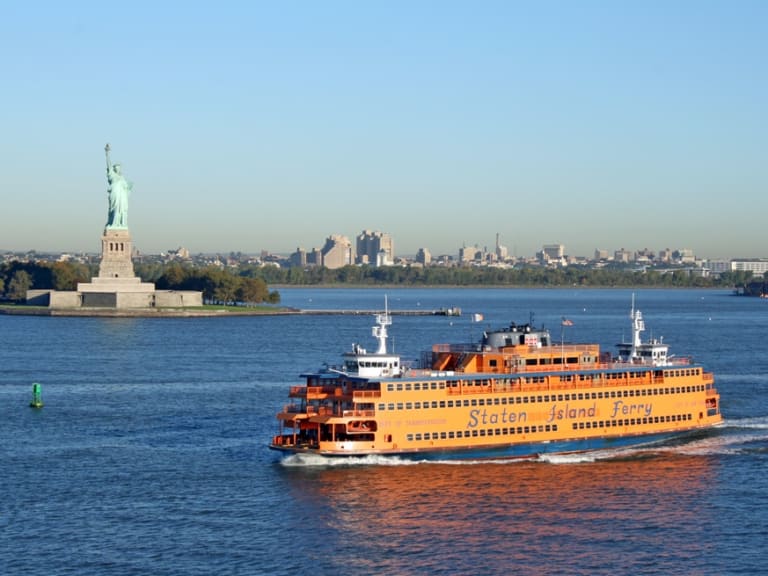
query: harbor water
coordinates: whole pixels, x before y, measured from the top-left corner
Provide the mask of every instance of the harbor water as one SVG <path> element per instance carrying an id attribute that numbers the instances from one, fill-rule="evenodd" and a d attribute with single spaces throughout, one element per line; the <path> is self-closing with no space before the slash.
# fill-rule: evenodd
<path id="1" fill-rule="evenodd" d="M 369 315 L 285 315 L 197 318 L 73 318 L 0 315 L 0 573 L 12 575 L 268 575 L 639 574 L 722 575 L 763 573 L 768 562 L 768 357 L 764 351 L 768 327 L 768 300 L 735 296 L 723 290 L 638 290 L 633 296 L 646 321 L 646 337 L 664 338 L 672 354 L 690 356 L 715 373 L 725 424 L 718 429 L 654 446 L 511 461 L 414 462 L 394 458 L 334 459 L 283 457 L 266 446 L 279 427 L 274 415 L 287 401 L 288 387 L 301 382 L 300 374 L 338 360 L 355 343 L 374 348 Z M 485 328 L 528 322 L 549 327 L 555 341 L 598 342 L 607 350 L 630 337 L 631 290 L 427 289 L 280 289 L 284 305 L 302 309 L 376 310 L 388 305 L 394 311 L 461 309 L 463 315 L 395 315 L 388 344 L 408 362 L 435 343 L 477 341 Z M 43 408 L 30 407 L 34 383 L 39 383 Z M 562 329 L 563 317 L 574 324 Z"/>

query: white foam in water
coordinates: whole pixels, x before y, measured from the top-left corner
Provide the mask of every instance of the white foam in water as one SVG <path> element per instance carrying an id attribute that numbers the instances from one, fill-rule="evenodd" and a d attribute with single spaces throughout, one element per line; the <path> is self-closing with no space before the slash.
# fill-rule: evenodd
<path id="1" fill-rule="evenodd" d="M 384 465 L 388 466 L 409 465 L 418 464 L 418 461 L 407 460 L 394 456 L 389 456 L 373 455 L 354 457 L 330 457 L 314 454 L 294 454 L 284 458 L 281 462 L 282 465 L 288 467 L 310 467 L 355 466 Z"/>
<path id="2" fill-rule="evenodd" d="M 741 429 L 739 428 L 756 429 L 768 429 L 768 417 L 754 417 L 756 418 L 729 419 L 724 422 L 724 426 L 728 428 L 734 428 Z"/>
<path id="3" fill-rule="evenodd" d="M 538 461 L 553 464 L 567 464 L 590 463 L 600 459 L 597 454 L 590 452 L 583 452 L 585 453 L 542 454 L 538 457 Z"/>

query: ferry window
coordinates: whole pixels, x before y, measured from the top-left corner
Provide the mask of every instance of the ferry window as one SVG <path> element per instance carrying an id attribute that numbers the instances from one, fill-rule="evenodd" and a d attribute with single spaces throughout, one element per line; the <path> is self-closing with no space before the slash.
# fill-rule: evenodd
<path id="1" fill-rule="evenodd" d="M 455 435 L 456 434 L 452 431 L 449 431 L 448 434 L 448 438 L 450 439 L 454 439 Z"/>
<path id="2" fill-rule="evenodd" d="M 394 386 L 393 384 L 389 384 L 387 385 L 387 389 L 389 392 L 393 392 L 394 390 Z"/>
<path id="3" fill-rule="evenodd" d="M 501 398 L 501 403 L 502 405 L 506 405 L 507 403 L 507 399 L 508 398 L 505 397 Z"/>
<path id="4" fill-rule="evenodd" d="M 406 402 L 405 406 L 407 410 L 411 410 L 413 407 L 412 403 L 410 402 Z"/>
<path id="5" fill-rule="evenodd" d="M 440 434 L 440 438 L 442 439 L 446 439 L 447 437 L 447 433 L 445 432 L 441 432 Z"/>
<path id="6" fill-rule="evenodd" d="M 591 428 L 591 422 L 586 422 L 586 428 Z"/>
<path id="7" fill-rule="evenodd" d="M 602 399 L 603 397 L 603 392 L 598 392 L 597 395 L 598 399 Z"/>
<path id="8" fill-rule="evenodd" d="M 431 389 L 434 390 L 438 389 L 437 388 L 437 383 L 433 382 L 431 385 Z"/>
<path id="9" fill-rule="evenodd" d="M 389 403 L 388 406 L 388 410 L 394 410 L 394 405 L 395 407 L 394 403 Z"/>
<path id="10" fill-rule="evenodd" d="M 656 415 L 653 419 L 654 423 L 659 423 L 659 417 L 657 416 Z"/>
<path id="11" fill-rule="evenodd" d="M 515 402 L 518 404 L 522 403 L 522 397 L 518 396 L 517 398 L 516 396 Z"/>
<path id="12" fill-rule="evenodd" d="M 555 431 L 559 430 L 558 429 L 558 425 L 557 424 L 553 424 L 552 426 L 552 430 Z"/>
<path id="13" fill-rule="evenodd" d="M 494 404 L 497 405 L 501 404 L 500 403 L 500 398 L 496 397 L 494 400 Z"/>
<path id="14" fill-rule="evenodd" d="M 564 397 L 563 394 L 558 394 L 557 399 L 559 401 L 563 401 Z"/>
<path id="15" fill-rule="evenodd" d="M 484 406 L 485 405 L 485 401 L 484 399 L 480 399 L 479 398 L 478 403 L 480 406 Z"/>
<path id="16" fill-rule="evenodd" d="M 551 427 L 548 423 L 545 427 L 545 431 L 548 432 L 552 431 L 551 430 Z"/>
<path id="17" fill-rule="evenodd" d="M 414 435 L 410 433 L 406 435 L 406 437 L 408 441 L 413 441 L 414 437 Z"/>
<path id="18" fill-rule="evenodd" d="M 466 407 L 470 406 L 470 401 L 466 399 L 463 401 L 463 405 Z"/>
<path id="19" fill-rule="evenodd" d="M 522 434 L 523 432 L 523 428 L 521 427 L 517 427 L 517 434 Z"/>
<path id="20" fill-rule="evenodd" d="M 478 430 L 472 430 L 472 435 L 473 437 L 477 437 L 478 435 Z"/>
<path id="21" fill-rule="evenodd" d="M 542 396 L 538 396 L 537 398 L 537 402 L 542 402 L 543 400 Z"/>
<path id="22" fill-rule="evenodd" d="M 473 406 L 477 406 L 477 399 L 472 399 L 471 401 L 471 405 Z"/>
<path id="23" fill-rule="evenodd" d="M 416 409 L 420 409 L 421 407 L 421 403 L 419 402 L 415 402 L 414 404 L 414 408 Z"/>
<path id="24" fill-rule="evenodd" d="M 629 392 L 629 396 L 635 396 L 635 392 L 634 390 L 630 390 Z"/>
<path id="25" fill-rule="evenodd" d="M 440 408 L 444 408 L 446 407 L 446 403 L 443 399 L 443 401 L 440 401 L 439 404 Z"/>
<path id="26" fill-rule="evenodd" d="M 585 428 L 585 424 L 586 423 L 582 422 L 577 423 L 579 424 L 579 429 L 583 429 Z"/>
<path id="27" fill-rule="evenodd" d="M 405 390 L 407 391 L 411 391 L 412 387 L 411 383 L 406 383 L 405 386 Z"/>
<path id="28" fill-rule="evenodd" d="M 578 427 L 578 424 L 575 422 L 572 423 L 572 427 L 575 431 Z"/>
<path id="29" fill-rule="evenodd" d="M 565 400 L 568 401 L 570 400 L 570 394 L 565 394 Z"/>
<path id="30" fill-rule="evenodd" d="M 524 428 L 524 432 L 527 433 L 531 432 L 530 431 L 530 427 L 529 426 L 525 426 Z"/>
<path id="31" fill-rule="evenodd" d="M 497 365 L 497 360 L 495 359 L 491 359 L 489 363 L 490 366 L 492 367 L 496 367 Z"/>
<path id="32" fill-rule="evenodd" d="M 529 398 L 526 396 L 524 397 L 523 398 L 523 403 L 527 403 L 529 402 Z"/>
<path id="33" fill-rule="evenodd" d="M 454 404 L 452 400 L 449 400 L 448 402 L 448 406 L 449 408 L 453 408 Z"/>
<path id="34" fill-rule="evenodd" d="M 502 435 L 508 435 L 509 433 L 509 429 L 507 428 L 503 428 L 501 432 L 502 432 Z"/>
<path id="35" fill-rule="evenodd" d="M 438 401 L 432 401 L 432 408 L 436 408 L 438 407 L 437 402 Z"/>
<path id="36" fill-rule="evenodd" d="M 414 383 L 414 390 L 421 390 L 421 383 Z"/>
<path id="37" fill-rule="evenodd" d="M 415 436 L 415 440 L 419 441 L 423 438 L 421 438 L 421 433 L 416 433 Z"/>
<path id="38" fill-rule="evenodd" d="M 432 434 L 432 438 L 433 440 L 437 440 L 439 436 L 437 432 L 433 432 Z"/>
<path id="39" fill-rule="evenodd" d="M 397 403 L 397 409 L 399 410 L 403 410 L 404 406 L 403 403 L 399 402 L 401 403 Z"/>
<path id="40" fill-rule="evenodd" d="M 479 435 L 482 436 L 486 436 L 486 430 L 482 429 L 479 431 Z"/>
<path id="41" fill-rule="evenodd" d="M 378 405 L 378 410 L 383 411 L 385 410 L 385 404 L 381 403 L 379 404 Z"/>
<path id="42" fill-rule="evenodd" d="M 444 388 L 445 390 L 445 383 L 443 382 L 442 381 L 439 385 L 439 389 L 443 390 Z"/>
<path id="43" fill-rule="evenodd" d="M 403 385 L 402 383 L 398 383 L 396 389 L 397 387 L 397 391 L 402 391 L 403 389 Z"/>

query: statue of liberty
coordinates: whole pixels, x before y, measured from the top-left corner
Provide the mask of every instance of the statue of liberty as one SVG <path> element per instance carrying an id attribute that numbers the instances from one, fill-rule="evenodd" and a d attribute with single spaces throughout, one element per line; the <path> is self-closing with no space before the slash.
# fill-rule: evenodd
<path id="1" fill-rule="evenodd" d="M 105 147 L 107 168 L 108 192 L 109 207 L 108 212 L 107 229 L 128 229 L 127 216 L 128 198 L 132 189 L 132 184 L 128 181 L 122 173 L 120 164 L 111 164 L 109 155 L 110 149 L 109 143 Z"/>

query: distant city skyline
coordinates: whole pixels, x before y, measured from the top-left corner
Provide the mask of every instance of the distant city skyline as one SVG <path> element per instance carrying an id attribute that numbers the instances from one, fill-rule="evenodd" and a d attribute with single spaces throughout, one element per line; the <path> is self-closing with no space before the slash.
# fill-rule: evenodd
<path id="1" fill-rule="evenodd" d="M 0 249 L 97 253 L 107 213 L 104 143 L 132 185 L 129 226 L 137 249 L 156 254 L 182 246 L 194 253 L 290 253 L 300 246 L 310 251 L 333 233 L 353 237 L 365 228 L 391 234 L 398 255 L 413 255 L 424 246 L 433 254 L 455 254 L 462 245 L 492 248 L 498 232 L 510 255 L 531 256 L 547 244 L 562 243 L 570 255 L 589 256 L 596 250 L 689 249 L 708 259 L 767 257 L 768 172 L 764 168 L 768 136 L 767 3 L 761 1 L 597 2 L 386 2 L 159 4 L 138 0 L 128 9 L 115 5 L 11 3 L 0 18 L 0 46 L 6 54 L 0 147 Z"/>

